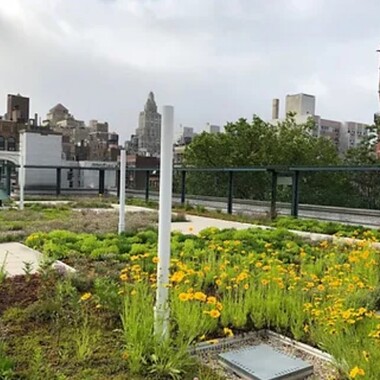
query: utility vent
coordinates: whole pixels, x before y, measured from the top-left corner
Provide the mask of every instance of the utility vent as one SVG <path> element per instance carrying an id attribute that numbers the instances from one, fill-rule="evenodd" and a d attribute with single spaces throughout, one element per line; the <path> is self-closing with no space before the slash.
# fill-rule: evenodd
<path id="1" fill-rule="evenodd" d="M 306 362 L 300 359 L 291 357 L 283 353 L 276 350 L 270 346 L 265 344 L 256 346 L 252 346 L 219 354 L 219 359 L 222 365 L 235 373 L 244 379 L 255 380 L 301 380 L 313 374 L 313 366 Z"/>

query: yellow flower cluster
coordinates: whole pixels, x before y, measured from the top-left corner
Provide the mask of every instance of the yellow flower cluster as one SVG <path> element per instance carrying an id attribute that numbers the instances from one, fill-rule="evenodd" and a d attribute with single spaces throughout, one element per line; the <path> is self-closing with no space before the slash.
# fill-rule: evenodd
<path id="1" fill-rule="evenodd" d="M 204 293 L 199 291 L 195 292 L 194 293 L 192 288 L 191 288 L 186 292 L 182 292 L 178 295 L 178 299 L 183 302 L 192 301 L 199 301 L 206 304 L 207 305 L 212 305 L 214 308 L 211 310 L 207 310 L 203 311 L 204 314 L 208 314 L 209 315 L 213 318 L 219 318 L 221 314 L 220 312 L 224 309 L 222 303 L 218 302 L 215 296 L 208 296 Z"/>
<path id="2" fill-rule="evenodd" d="M 257 243 L 257 248 L 250 242 L 235 239 L 223 240 L 213 239 L 213 235 L 218 233 L 210 230 L 207 235 L 200 233 L 199 239 L 204 239 L 204 247 L 200 248 L 191 240 L 185 242 L 173 256 L 170 269 L 171 305 L 172 309 L 179 308 L 193 314 L 195 322 L 203 319 L 210 324 L 214 336 L 218 333 L 222 336 L 233 336 L 233 328 L 245 328 L 252 323 L 257 328 L 269 326 L 290 332 L 298 339 L 304 339 L 318 345 L 321 334 L 328 340 L 334 341 L 336 336 L 347 337 L 364 325 L 368 327 L 364 340 L 380 340 L 380 325 L 374 311 L 366 307 L 368 296 L 375 291 L 380 275 L 378 268 L 379 253 L 366 243 L 348 246 L 335 246 L 332 242 L 326 241 L 314 244 L 299 244 L 294 241 Z M 120 275 L 120 279 L 124 287 L 133 287 L 137 283 L 147 283 L 153 289 L 156 285 L 156 272 L 157 256 L 152 254 L 141 254 L 130 257 L 130 261 Z M 368 375 L 367 362 L 370 366 L 371 351 L 363 344 L 358 350 L 363 353 L 360 360 L 352 360 L 347 362 L 350 369 L 345 368 L 346 375 L 354 379 Z M 205 330 L 200 330 L 198 339 L 206 340 Z M 122 296 L 133 295 L 129 289 Z"/>

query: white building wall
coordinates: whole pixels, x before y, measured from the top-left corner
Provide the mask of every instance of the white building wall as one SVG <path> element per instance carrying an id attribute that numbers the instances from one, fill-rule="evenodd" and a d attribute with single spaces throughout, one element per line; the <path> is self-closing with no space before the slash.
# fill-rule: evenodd
<path id="1" fill-rule="evenodd" d="M 25 165 L 54 166 L 71 166 L 73 169 L 61 169 L 61 189 L 69 188 L 98 189 L 99 185 L 99 170 L 80 170 L 81 167 L 108 168 L 116 168 L 116 163 L 106 162 L 82 161 L 66 161 L 62 159 L 62 136 L 58 134 L 44 134 L 33 132 L 22 132 L 20 134 L 20 150 L 22 153 L 23 145 L 26 144 L 26 152 Z M 56 169 L 28 168 L 25 174 L 25 185 L 26 189 L 39 188 L 55 188 L 56 184 Z M 105 188 L 116 188 L 116 170 L 105 170 Z"/>
<path id="2" fill-rule="evenodd" d="M 363 139 L 365 137 L 368 135 L 367 124 L 349 121 L 345 123 L 345 127 L 347 132 L 347 145 L 348 149 L 351 148 L 357 147 Z"/>
<path id="3" fill-rule="evenodd" d="M 99 185 L 99 170 L 80 170 L 80 187 L 88 189 L 98 189 Z M 79 168 L 84 167 L 92 167 L 97 168 L 112 169 L 116 168 L 116 164 L 112 163 L 93 161 L 81 161 L 77 163 L 79 164 Z M 105 188 L 116 188 L 116 170 L 105 170 Z"/>
<path id="4" fill-rule="evenodd" d="M 302 94 L 287 95 L 286 98 L 285 114 L 288 114 L 290 112 L 295 113 L 300 116 L 305 115 L 315 115 L 315 105 L 316 101 L 315 96 L 301 93 Z"/>
<path id="5" fill-rule="evenodd" d="M 57 134 L 45 134 L 34 132 L 30 132 L 20 131 L 20 150 L 22 153 L 25 145 L 25 165 L 56 166 L 62 166 L 62 136 Z M 56 169 L 26 169 L 25 174 L 25 187 L 29 188 L 37 186 L 42 187 L 53 187 L 56 183 Z"/>

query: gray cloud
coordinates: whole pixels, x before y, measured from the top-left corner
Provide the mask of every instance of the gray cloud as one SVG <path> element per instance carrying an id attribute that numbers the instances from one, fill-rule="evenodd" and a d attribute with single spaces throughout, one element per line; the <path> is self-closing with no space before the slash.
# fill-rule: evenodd
<path id="1" fill-rule="evenodd" d="M 207 122 L 223 124 L 242 116 L 250 118 L 254 112 L 265 118 L 270 117 L 270 101 L 272 97 L 284 98 L 287 93 L 300 92 L 315 93 L 317 97 L 317 110 L 323 117 L 371 122 L 372 115 L 378 108 L 376 93 L 377 73 L 378 17 L 380 6 L 377 0 L 367 0 L 364 5 L 354 0 L 101 0 L 34 0 L 33 5 L 27 0 L 0 1 L 0 86 L 4 103 L 0 102 L 0 113 L 5 107 L 5 95 L 9 92 L 20 92 L 32 97 L 32 110 L 43 115 L 57 102 L 64 103 L 77 118 L 107 120 L 125 139 L 136 128 L 138 115 L 150 90 L 155 91 L 159 105 L 172 104 L 176 107 L 176 121 L 199 129 Z"/>

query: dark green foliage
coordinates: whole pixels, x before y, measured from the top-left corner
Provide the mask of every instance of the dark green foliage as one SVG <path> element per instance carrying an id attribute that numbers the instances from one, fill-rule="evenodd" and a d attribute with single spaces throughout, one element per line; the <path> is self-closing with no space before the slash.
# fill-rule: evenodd
<path id="1" fill-rule="evenodd" d="M 0 340 L 0 379 L 3 380 L 10 380 L 15 378 L 14 375 L 14 364 L 12 360 L 7 356 L 6 351 L 6 346 L 4 342 Z"/>
<path id="2" fill-rule="evenodd" d="M 339 160 L 338 155 L 332 142 L 323 138 L 316 138 L 310 133 L 315 126 L 311 120 L 303 125 L 297 125 L 294 118 L 290 114 L 287 119 L 277 125 L 270 125 L 254 115 L 251 124 L 245 119 L 240 119 L 234 123 L 228 123 L 225 128 L 225 133 L 215 134 L 203 133 L 195 138 L 185 151 L 185 159 L 186 165 L 204 168 L 217 167 L 221 168 L 263 166 L 314 165 L 338 164 Z M 270 199 L 270 184 L 271 178 L 268 173 L 235 173 L 234 178 L 234 194 L 235 198 L 266 200 Z M 227 173 L 199 173 L 189 172 L 187 184 L 189 194 L 197 194 L 219 196 L 227 196 L 228 177 Z M 290 193 L 288 188 L 283 188 L 279 190 L 279 200 L 289 200 Z"/>
<path id="3" fill-rule="evenodd" d="M 280 174 L 282 168 L 293 165 L 304 166 L 359 165 L 378 165 L 380 162 L 375 153 L 376 146 L 380 129 L 378 124 L 368 128 L 369 134 L 358 147 L 348 151 L 344 157 L 339 157 L 337 150 L 331 140 L 313 135 L 314 123 L 312 119 L 302 125 L 298 125 L 291 114 L 284 121 L 272 126 L 254 115 L 252 122 L 242 119 L 226 125 L 225 133 L 213 134 L 204 132 L 195 138 L 185 151 L 185 164 L 190 167 L 207 168 L 230 168 L 262 166 L 275 166 Z M 380 177 L 378 172 L 315 172 L 311 173 L 302 173 L 300 183 L 300 203 L 363 208 L 380 208 Z M 271 196 L 271 173 L 253 172 L 234 172 L 234 198 L 262 200 L 269 200 Z M 193 195 L 204 195 L 226 197 L 228 192 L 228 174 L 224 172 L 187 172 L 187 193 Z M 291 186 L 277 186 L 277 200 L 291 202 Z"/>

